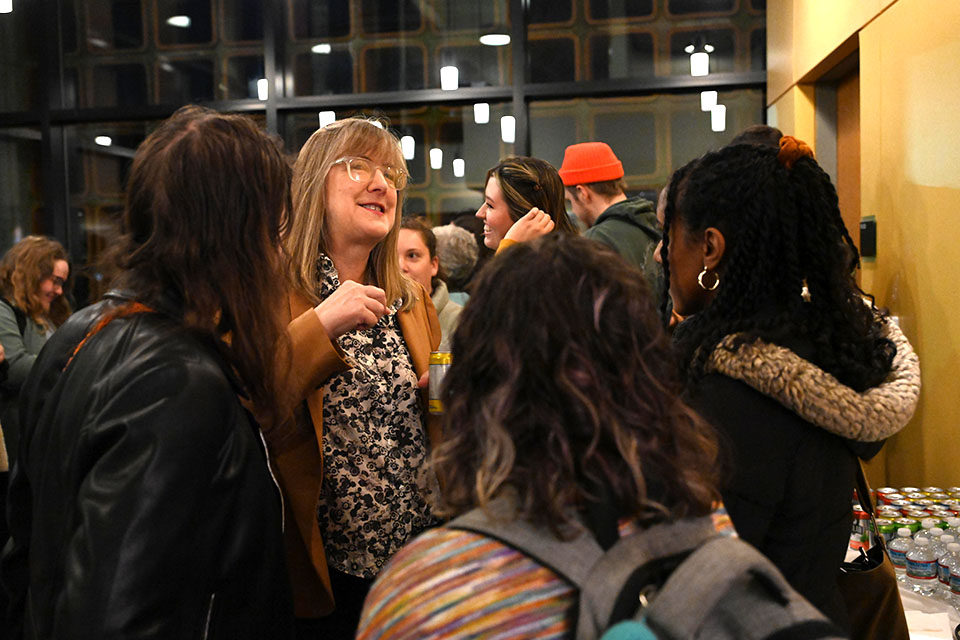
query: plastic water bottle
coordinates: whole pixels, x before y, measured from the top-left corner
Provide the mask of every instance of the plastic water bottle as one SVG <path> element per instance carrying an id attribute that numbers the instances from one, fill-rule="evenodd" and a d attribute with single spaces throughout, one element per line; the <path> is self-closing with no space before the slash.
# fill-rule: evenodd
<path id="1" fill-rule="evenodd" d="M 952 535 L 956 538 L 960 538 L 960 518 L 953 517 L 951 518 L 946 518 L 946 522 L 948 527 L 944 532 Z"/>
<path id="2" fill-rule="evenodd" d="M 960 611 L 960 561 L 951 568 L 950 581 L 950 601 L 957 610 Z"/>
<path id="3" fill-rule="evenodd" d="M 897 536 L 890 541 L 888 545 L 888 550 L 891 561 L 894 566 L 898 581 L 906 583 L 906 570 L 907 564 L 906 555 L 913 547 L 913 541 L 911 538 L 911 532 L 909 528 L 904 527 L 897 530 Z"/>
<path id="4" fill-rule="evenodd" d="M 914 541 L 921 539 L 930 539 L 930 533 L 934 528 L 938 528 L 937 525 L 939 521 L 931 518 L 924 518 L 921 522 L 921 528 L 913 535 Z"/>
<path id="5" fill-rule="evenodd" d="M 938 594 L 948 601 L 952 600 L 951 596 L 950 579 L 951 573 L 957 571 L 957 567 L 960 562 L 960 543 L 950 542 L 947 546 L 946 552 L 938 560 L 938 579 L 940 584 L 938 590 Z"/>
<path id="6" fill-rule="evenodd" d="M 929 535 L 930 545 L 933 550 L 935 555 L 938 559 L 947 552 L 946 543 L 941 540 L 944 531 L 938 527 L 930 530 L 928 534 Z"/>
<path id="7" fill-rule="evenodd" d="M 936 592 L 938 583 L 938 566 L 936 557 L 927 538 L 914 539 L 914 548 L 907 552 L 906 558 L 907 562 L 907 581 L 915 592 L 923 596 L 932 596 Z"/>

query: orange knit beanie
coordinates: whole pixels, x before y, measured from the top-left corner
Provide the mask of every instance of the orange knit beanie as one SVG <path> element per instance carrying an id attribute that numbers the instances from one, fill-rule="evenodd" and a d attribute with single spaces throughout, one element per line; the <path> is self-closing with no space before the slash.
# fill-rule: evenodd
<path id="1" fill-rule="evenodd" d="M 559 174 L 565 187 L 620 179 L 625 175 L 622 164 L 608 145 L 602 142 L 587 142 L 571 145 L 566 148 Z"/>

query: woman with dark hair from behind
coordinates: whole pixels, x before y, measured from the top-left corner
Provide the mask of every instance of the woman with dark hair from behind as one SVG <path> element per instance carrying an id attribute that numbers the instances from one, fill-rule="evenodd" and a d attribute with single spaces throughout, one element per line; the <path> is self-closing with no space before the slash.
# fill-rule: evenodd
<path id="1" fill-rule="evenodd" d="M 484 246 L 498 251 L 519 242 L 523 242 L 554 231 L 578 236 L 577 228 L 567 215 L 563 183 L 555 167 L 540 158 L 521 156 L 512 156 L 506 158 L 487 172 L 483 203 L 475 215 L 484 222 Z"/>
<path id="2" fill-rule="evenodd" d="M 716 445 L 710 429 L 679 399 L 681 387 L 644 278 L 608 248 L 586 239 L 552 233 L 536 241 L 515 246 L 485 267 L 463 312 L 453 343 L 453 362 L 443 385 L 445 441 L 433 458 L 444 492 L 445 514 L 454 515 L 508 496 L 516 507 L 514 517 L 567 535 L 591 511 L 599 493 L 605 494 L 624 531 L 667 521 L 711 514 L 717 495 L 714 483 Z M 476 533 L 442 527 L 425 533 L 401 550 L 384 569 L 367 598 L 358 638 L 561 637 L 570 630 L 569 608 L 576 600 L 576 590 L 557 574 L 501 542 Z"/>
<path id="3" fill-rule="evenodd" d="M 282 638 L 292 634 L 292 600 L 283 558 L 281 502 L 258 427 L 247 407 L 254 406 L 270 425 L 277 421 L 277 374 L 289 354 L 280 314 L 287 282 L 280 233 L 290 211 L 290 170 L 275 143 L 248 118 L 185 106 L 143 141 L 132 163 L 115 257 L 117 286 L 101 302 L 74 315 L 45 345 L 24 387 L 23 438 L 10 489 L 12 542 L 4 553 L 3 580 L 15 596 L 10 636 L 92 638 Z"/>
<path id="4" fill-rule="evenodd" d="M 920 385 L 918 359 L 896 324 L 879 311 L 858 287 L 853 276 L 859 256 L 841 218 L 835 189 L 806 144 L 786 135 L 775 148 L 764 144 L 736 144 L 708 154 L 679 169 L 671 179 L 661 216 L 664 246 L 659 250 L 674 310 L 685 318 L 672 335 L 693 405 L 718 428 L 730 466 L 722 484 L 723 499 L 739 535 L 767 555 L 801 594 L 843 628 L 848 618 L 836 582 L 851 530 L 851 500 L 858 457 L 874 456 L 885 439 L 906 425 L 916 406 Z"/>

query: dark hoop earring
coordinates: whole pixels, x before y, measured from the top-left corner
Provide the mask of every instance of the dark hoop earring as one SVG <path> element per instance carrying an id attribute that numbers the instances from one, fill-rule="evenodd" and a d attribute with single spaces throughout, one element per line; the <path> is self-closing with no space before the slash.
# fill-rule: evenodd
<path id="1" fill-rule="evenodd" d="M 716 289 L 719 285 L 720 281 L 719 274 L 714 273 L 715 281 L 712 286 L 708 287 L 704 284 L 703 279 L 707 272 L 707 268 L 705 264 L 702 271 L 699 274 L 697 278 L 698 283 L 701 288 L 706 291 L 712 291 Z"/>

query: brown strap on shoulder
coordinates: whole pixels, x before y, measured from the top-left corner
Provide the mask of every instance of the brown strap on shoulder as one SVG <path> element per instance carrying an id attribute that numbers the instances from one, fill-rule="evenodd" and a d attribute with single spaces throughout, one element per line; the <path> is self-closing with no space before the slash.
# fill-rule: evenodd
<path id="1" fill-rule="evenodd" d="M 65 372 L 81 349 L 86 344 L 88 340 L 101 331 L 111 322 L 116 319 L 142 313 L 150 313 L 155 311 L 152 308 L 139 302 L 131 302 L 118 308 L 103 316 L 76 346 L 67 362 L 63 368 Z"/>

